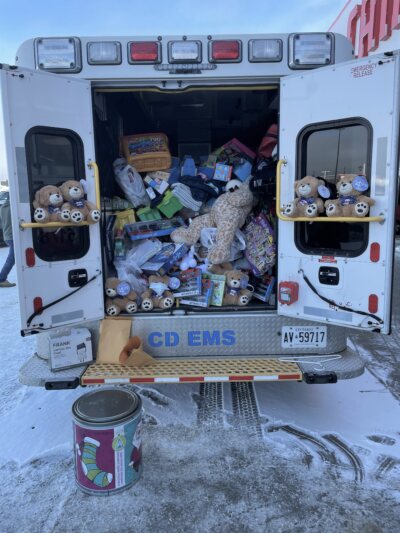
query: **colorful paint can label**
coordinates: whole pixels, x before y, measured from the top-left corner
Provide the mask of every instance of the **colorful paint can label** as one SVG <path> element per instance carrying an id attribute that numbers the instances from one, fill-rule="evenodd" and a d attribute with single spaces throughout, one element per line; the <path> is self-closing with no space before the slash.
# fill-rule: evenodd
<path id="1" fill-rule="evenodd" d="M 105 426 L 100 424 L 97 428 L 93 423 L 87 424 L 74 417 L 75 468 L 77 485 L 87 493 L 108 494 L 126 489 L 139 480 L 142 470 L 141 409 L 134 413 L 130 419 L 124 418 L 123 422 Z"/>

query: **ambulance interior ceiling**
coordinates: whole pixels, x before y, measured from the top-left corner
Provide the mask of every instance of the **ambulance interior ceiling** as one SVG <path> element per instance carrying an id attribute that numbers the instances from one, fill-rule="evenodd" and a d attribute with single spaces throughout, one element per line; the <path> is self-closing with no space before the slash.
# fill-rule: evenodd
<path id="1" fill-rule="evenodd" d="M 94 94 L 97 157 L 101 170 L 103 179 L 112 178 L 112 163 L 119 153 L 119 138 L 121 134 L 126 135 L 141 133 L 163 132 L 169 137 L 171 155 L 180 157 L 191 155 L 195 158 L 201 155 L 206 155 L 229 140 L 235 137 L 254 150 L 256 150 L 268 126 L 277 120 L 279 102 L 277 88 L 265 88 L 261 90 L 251 89 L 231 90 L 227 89 L 211 90 L 193 90 L 177 93 L 163 93 L 155 91 L 125 92 L 99 92 Z"/>

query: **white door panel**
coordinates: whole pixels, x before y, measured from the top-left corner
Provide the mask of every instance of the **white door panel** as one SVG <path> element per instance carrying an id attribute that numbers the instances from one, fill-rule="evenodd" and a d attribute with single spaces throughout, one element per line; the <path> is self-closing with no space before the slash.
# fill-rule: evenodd
<path id="1" fill-rule="evenodd" d="M 294 181 L 303 177 L 303 163 L 307 153 L 302 140 L 305 131 L 334 128 L 346 123 L 361 123 L 370 132 L 367 159 L 354 173 L 361 173 L 365 170 L 370 183 L 369 194 L 376 202 L 370 211 L 371 216 L 385 215 L 384 223 L 367 222 L 367 237 L 357 253 L 346 252 L 346 244 L 339 252 L 325 251 L 323 247 L 315 247 L 310 251 L 299 242 L 298 231 L 301 223 L 311 226 L 308 222 L 279 221 L 279 261 L 278 274 L 279 282 L 298 282 L 299 291 L 298 300 L 290 305 L 278 303 L 278 314 L 363 329 L 377 329 L 384 333 L 390 332 L 394 228 L 398 166 L 399 88 L 399 58 L 396 53 L 393 57 L 378 55 L 284 78 L 282 84 L 280 126 L 280 157 L 288 162 L 282 167 L 281 186 L 281 204 L 294 200 Z M 334 271 L 339 278 L 334 286 L 321 282 L 321 266 Z M 333 177 L 346 171 L 339 167 L 331 169 L 328 163 L 325 171 Z M 312 222 L 327 231 L 330 223 Z M 342 148 L 351 154 L 352 144 Z M 305 283 L 304 273 L 310 284 Z"/>
<path id="2" fill-rule="evenodd" d="M 93 131 L 90 82 L 42 72 L 19 69 L 14 70 L 0 70 L 1 80 L 1 95 L 3 111 L 3 128 L 12 207 L 16 261 L 21 312 L 21 326 L 23 331 L 51 328 L 83 321 L 102 318 L 104 313 L 101 269 L 100 224 L 88 226 L 88 237 L 80 257 L 66 257 L 61 260 L 39 257 L 34 241 L 32 228 L 19 228 L 19 222 L 31 222 L 31 204 L 34 191 L 29 182 L 29 162 L 27 158 L 27 133 L 36 128 L 45 131 L 70 131 L 80 150 L 81 169 L 77 178 L 86 178 L 88 186 L 87 199 L 96 202 L 93 170 L 89 168 L 87 162 L 95 161 Z M 80 288 L 71 283 L 69 272 L 84 268 L 89 283 Z M 53 238 L 57 246 L 63 247 L 71 235 L 65 227 Z M 50 160 L 54 172 L 64 172 L 62 162 Z M 39 307 L 49 307 L 36 316 L 32 316 Z M 46 175 L 45 157 L 41 174 Z M 41 234 L 41 239 L 46 239 L 46 234 Z"/>

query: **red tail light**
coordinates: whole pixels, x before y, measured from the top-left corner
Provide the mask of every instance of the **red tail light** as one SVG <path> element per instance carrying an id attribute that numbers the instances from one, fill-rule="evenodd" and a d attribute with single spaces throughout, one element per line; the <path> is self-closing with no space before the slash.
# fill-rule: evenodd
<path id="1" fill-rule="evenodd" d="M 33 248 L 28 248 L 25 250 L 25 254 L 26 262 L 27 267 L 33 267 L 35 264 L 35 253 Z"/>
<path id="2" fill-rule="evenodd" d="M 230 41 L 213 41 L 210 43 L 211 45 L 210 61 L 228 61 L 237 62 L 241 60 L 241 42 L 236 40 Z"/>
<path id="3" fill-rule="evenodd" d="M 368 309 L 370 313 L 376 313 L 378 310 L 378 296 L 374 294 L 370 294 L 368 300 Z"/>
<path id="4" fill-rule="evenodd" d="M 380 244 L 375 242 L 371 244 L 370 249 L 370 258 L 371 262 L 378 262 L 380 258 Z"/>
<path id="5" fill-rule="evenodd" d="M 133 42 L 129 43 L 129 59 L 131 63 L 143 62 L 152 63 L 158 63 L 161 61 L 160 46 L 159 42 L 143 41 L 145 42 Z"/>
<path id="6" fill-rule="evenodd" d="M 43 302 L 41 297 L 35 297 L 33 301 L 33 306 L 35 314 L 36 313 L 40 311 L 43 307 Z"/>

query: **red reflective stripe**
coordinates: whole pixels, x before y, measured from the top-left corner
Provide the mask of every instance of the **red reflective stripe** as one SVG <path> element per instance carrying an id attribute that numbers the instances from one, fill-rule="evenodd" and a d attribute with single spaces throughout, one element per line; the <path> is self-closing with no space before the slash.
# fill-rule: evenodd
<path id="1" fill-rule="evenodd" d="M 25 250 L 25 254 L 26 262 L 27 267 L 33 267 L 35 264 L 35 253 L 33 248 L 28 248 Z"/>
<path id="2" fill-rule="evenodd" d="M 232 375 L 234 376 L 229 376 L 229 381 L 252 381 L 254 380 L 254 376 L 248 376 Z"/>
<path id="3" fill-rule="evenodd" d="M 371 262 L 378 262 L 380 258 L 380 244 L 375 242 L 371 244 L 370 249 L 370 258 Z"/>
<path id="4" fill-rule="evenodd" d="M 40 311 L 43 307 L 43 302 L 41 297 L 35 297 L 33 301 L 33 306 L 35 314 L 36 313 Z"/>
<path id="5" fill-rule="evenodd" d="M 288 374 L 286 375 L 279 375 L 278 378 L 280 380 L 301 380 L 301 375 L 299 374 Z"/>
<path id="6" fill-rule="evenodd" d="M 105 381 L 104 379 L 92 378 L 82 378 L 82 383 L 85 384 L 101 384 L 105 383 Z"/>
<path id="7" fill-rule="evenodd" d="M 378 296 L 374 294 L 370 294 L 368 300 L 368 309 L 370 313 L 376 313 L 378 310 Z"/>
<path id="8" fill-rule="evenodd" d="M 180 382 L 203 382 L 204 380 L 204 376 L 191 376 L 189 377 L 181 377 L 179 378 Z"/>

